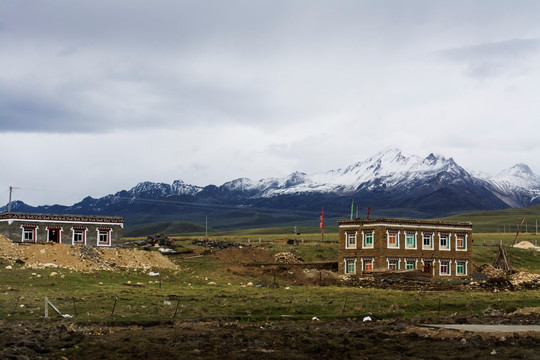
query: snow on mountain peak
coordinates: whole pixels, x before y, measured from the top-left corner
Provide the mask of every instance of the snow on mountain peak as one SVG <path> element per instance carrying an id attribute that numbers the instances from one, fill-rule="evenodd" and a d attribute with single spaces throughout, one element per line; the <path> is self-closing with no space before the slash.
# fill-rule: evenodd
<path id="1" fill-rule="evenodd" d="M 248 190 L 253 188 L 254 184 L 252 180 L 248 178 L 243 177 L 231 181 L 226 183 L 222 185 L 223 187 L 233 191 L 238 190 L 242 191 L 243 190 Z"/>
<path id="2" fill-rule="evenodd" d="M 533 199 L 540 196 L 540 180 L 526 164 L 518 164 L 494 177 L 490 177 L 476 173 L 472 175 L 457 164 L 454 159 L 431 153 L 425 158 L 414 155 L 404 155 L 398 148 L 388 148 L 362 161 L 358 162 L 343 169 L 333 170 L 322 173 L 308 174 L 297 171 L 281 178 L 267 178 L 254 181 L 248 178 L 240 178 L 224 183 L 220 188 L 227 191 L 245 192 L 245 196 L 256 198 L 260 197 L 267 198 L 280 195 L 308 193 L 330 193 L 343 194 L 354 193 L 361 190 L 367 191 L 382 190 L 386 192 L 411 190 L 420 186 L 437 188 L 441 186 L 487 186 L 499 198 L 512 206 L 517 206 L 518 202 L 512 202 L 513 195 L 507 194 L 525 193 L 530 194 L 525 196 Z M 129 191 L 133 197 L 181 195 L 196 195 L 202 188 L 186 184 L 180 180 L 175 180 L 172 185 L 160 183 L 142 182 Z"/>
<path id="3" fill-rule="evenodd" d="M 521 163 L 519 163 L 515 165 L 508 169 L 503 171 L 502 174 L 513 176 L 520 178 L 529 180 L 533 178 L 533 180 L 537 178 L 535 174 L 533 172 L 528 165 Z"/>

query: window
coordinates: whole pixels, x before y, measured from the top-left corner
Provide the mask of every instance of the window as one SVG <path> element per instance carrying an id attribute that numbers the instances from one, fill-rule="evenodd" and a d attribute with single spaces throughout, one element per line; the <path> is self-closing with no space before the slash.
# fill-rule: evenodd
<path id="1" fill-rule="evenodd" d="M 422 248 L 425 249 L 433 249 L 433 233 L 423 233 L 423 239 Z"/>
<path id="2" fill-rule="evenodd" d="M 34 227 L 23 227 L 23 241 L 35 242 L 35 232 L 36 228 Z"/>
<path id="3" fill-rule="evenodd" d="M 448 260 L 440 260 L 439 263 L 440 264 L 439 271 L 439 275 L 443 276 L 447 276 L 451 274 L 450 269 L 450 261 Z"/>
<path id="4" fill-rule="evenodd" d="M 406 266 L 404 267 L 408 270 L 411 270 L 416 269 L 416 259 L 407 259 L 405 263 Z"/>
<path id="5" fill-rule="evenodd" d="M 399 232 L 395 231 L 387 231 L 387 247 L 390 248 L 399 248 Z"/>
<path id="6" fill-rule="evenodd" d="M 456 250 L 461 251 L 467 250 L 466 249 L 466 235 L 464 234 L 456 234 Z"/>
<path id="7" fill-rule="evenodd" d="M 356 248 L 356 232 L 346 232 L 346 248 Z"/>
<path id="8" fill-rule="evenodd" d="M 464 261 L 456 260 L 456 275 L 467 275 L 467 261 Z"/>
<path id="9" fill-rule="evenodd" d="M 416 233 L 411 232 L 407 232 L 405 235 L 406 239 L 406 248 L 409 249 L 416 249 Z"/>
<path id="10" fill-rule="evenodd" d="M 110 237 L 111 229 L 98 229 L 98 234 L 97 245 L 100 246 L 109 246 L 110 244 Z"/>
<path id="11" fill-rule="evenodd" d="M 372 271 L 373 269 L 373 262 L 374 262 L 372 258 L 368 259 L 362 259 L 362 270 L 365 271 Z"/>
<path id="12" fill-rule="evenodd" d="M 398 270 L 399 268 L 399 260 L 397 259 L 392 258 L 388 258 L 387 261 L 388 265 L 388 269 L 391 270 Z"/>
<path id="13" fill-rule="evenodd" d="M 370 232 L 365 232 L 367 233 L 362 232 L 363 236 L 363 248 L 373 248 L 373 242 L 374 232 L 372 231 Z"/>
<path id="14" fill-rule="evenodd" d="M 83 244 L 83 246 L 86 242 L 86 228 L 72 228 L 73 236 L 73 244 Z"/>
<path id="15" fill-rule="evenodd" d="M 73 241 L 78 243 L 82 243 L 83 241 L 83 231 L 81 230 L 75 230 L 74 232 Z"/>
<path id="16" fill-rule="evenodd" d="M 356 274 L 356 263 L 357 259 L 344 259 L 345 263 L 345 274 Z"/>
<path id="17" fill-rule="evenodd" d="M 447 233 L 439 233 L 439 249 L 442 250 L 450 250 L 449 234 Z"/>

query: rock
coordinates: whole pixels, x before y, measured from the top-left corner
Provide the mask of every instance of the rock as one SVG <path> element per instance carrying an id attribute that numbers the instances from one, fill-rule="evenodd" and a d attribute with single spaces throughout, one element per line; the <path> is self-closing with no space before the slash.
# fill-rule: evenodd
<path id="1" fill-rule="evenodd" d="M 490 355 L 496 355 L 497 354 L 496 350 L 493 349 L 490 353 Z"/>
<path id="2" fill-rule="evenodd" d="M 461 346 L 462 345 L 465 345 L 467 342 L 468 341 L 464 338 L 463 337 L 460 341 Z"/>
<path id="3" fill-rule="evenodd" d="M 9 265 L 4 268 L 7 270 L 12 270 L 13 269 L 11 265 Z"/>
<path id="4" fill-rule="evenodd" d="M 51 272 L 50 275 L 52 277 L 56 276 L 59 274 L 56 272 Z"/>

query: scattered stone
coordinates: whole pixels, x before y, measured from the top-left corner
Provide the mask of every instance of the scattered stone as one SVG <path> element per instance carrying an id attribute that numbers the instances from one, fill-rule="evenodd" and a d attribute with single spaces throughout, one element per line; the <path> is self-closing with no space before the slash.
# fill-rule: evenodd
<path id="1" fill-rule="evenodd" d="M 293 253 L 289 252 L 281 252 L 274 255 L 274 259 L 276 263 L 287 263 L 291 264 L 303 262 L 304 261 L 301 257 L 296 257 Z"/>

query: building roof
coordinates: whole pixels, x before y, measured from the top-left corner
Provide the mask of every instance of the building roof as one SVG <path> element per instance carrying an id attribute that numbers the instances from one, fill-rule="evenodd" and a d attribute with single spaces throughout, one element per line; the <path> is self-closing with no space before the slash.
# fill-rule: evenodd
<path id="1" fill-rule="evenodd" d="M 468 229 L 472 229 L 472 222 L 455 222 L 445 221 L 423 220 L 411 219 L 389 218 L 372 218 L 370 219 L 360 219 L 342 220 L 338 221 L 339 226 L 345 226 L 343 227 L 352 226 L 363 226 L 367 225 L 378 226 L 400 226 L 433 227 L 450 227 Z"/>
<path id="2" fill-rule="evenodd" d="M 123 217 L 102 216 L 80 215 L 56 214 L 47 214 L 25 213 L 13 213 L 4 213 L 0 214 L 0 220 L 16 220 L 39 221 L 62 222 L 76 222 L 99 223 L 114 223 L 123 224 L 124 220 Z"/>

